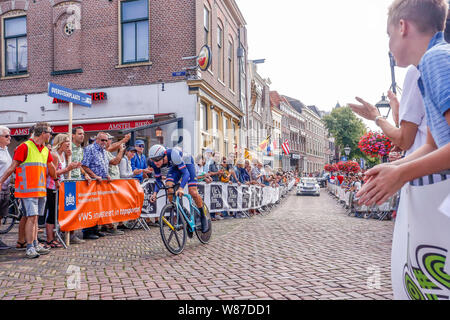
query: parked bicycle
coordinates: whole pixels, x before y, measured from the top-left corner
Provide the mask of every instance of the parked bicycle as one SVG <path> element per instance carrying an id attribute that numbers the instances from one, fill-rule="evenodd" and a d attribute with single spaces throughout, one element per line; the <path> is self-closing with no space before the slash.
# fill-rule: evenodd
<path id="1" fill-rule="evenodd" d="M 13 187 L 10 187 L 10 203 L 8 209 L 8 214 L 0 219 L 0 234 L 5 234 L 9 232 L 14 226 L 16 222 L 18 223 L 21 219 L 23 215 L 23 211 L 22 202 L 18 199 L 14 197 L 14 191 L 15 191 Z"/>
<path id="2" fill-rule="evenodd" d="M 208 223 L 208 231 L 205 233 L 202 232 L 200 216 L 200 212 L 194 204 L 192 197 L 188 194 L 186 194 L 181 198 L 175 195 L 172 202 L 167 202 L 166 204 L 161 210 L 159 222 L 160 226 L 160 231 L 163 242 L 166 247 L 172 254 L 177 255 L 183 251 L 186 243 L 186 237 L 192 238 L 194 233 L 202 244 L 206 244 L 210 241 L 212 233 L 212 223 L 208 207 L 204 203 L 204 211 L 206 215 Z M 189 210 L 183 206 L 183 198 L 187 198 L 189 205 Z M 166 199 L 168 199 L 168 187 L 162 185 L 161 189 L 165 190 Z M 176 190 L 178 186 L 174 186 L 173 190 Z"/>

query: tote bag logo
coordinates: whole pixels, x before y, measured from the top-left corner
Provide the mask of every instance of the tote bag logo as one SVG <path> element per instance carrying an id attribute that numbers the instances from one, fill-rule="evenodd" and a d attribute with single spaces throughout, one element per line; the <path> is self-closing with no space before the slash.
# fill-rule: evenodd
<path id="1" fill-rule="evenodd" d="M 66 184 L 65 182 L 64 195 L 64 210 L 67 211 L 71 211 L 76 210 L 76 182 L 67 182 Z"/>
<path id="2" fill-rule="evenodd" d="M 448 300 L 450 293 L 450 275 L 445 272 L 444 269 L 445 264 L 448 254 L 447 250 L 439 247 L 421 245 L 416 250 L 414 265 L 410 262 L 405 266 L 404 270 L 403 279 L 406 292 L 411 300 L 438 300 L 443 299 Z"/>

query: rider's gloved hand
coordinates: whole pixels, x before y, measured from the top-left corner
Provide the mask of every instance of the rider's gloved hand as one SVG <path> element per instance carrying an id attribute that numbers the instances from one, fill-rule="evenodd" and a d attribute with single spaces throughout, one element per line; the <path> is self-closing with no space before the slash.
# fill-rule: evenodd
<path id="1" fill-rule="evenodd" d="M 176 193 L 176 196 L 181 198 L 181 196 L 182 198 L 184 194 L 184 190 L 181 188 L 179 188 Z"/>

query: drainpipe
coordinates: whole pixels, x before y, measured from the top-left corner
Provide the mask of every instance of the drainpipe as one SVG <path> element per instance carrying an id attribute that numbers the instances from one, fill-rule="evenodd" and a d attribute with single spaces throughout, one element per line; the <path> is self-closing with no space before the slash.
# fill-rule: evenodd
<path id="1" fill-rule="evenodd" d="M 243 67 L 242 62 L 242 58 L 245 58 L 244 54 L 244 50 L 241 45 L 241 27 L 239 27 L 238 32 L 238 39 L 239 45 L 237 55 L 239 63 L 239 82 L 238 80 L 239 86 L 239 104 L 242 110 L 243 105 L 242 102 L 242 69 Z M 246 116 L 246 121 L 245 126 L 246 124 L 246 128 L 248 131 L 248 118 L 249 120 L 248 113 L 248 106 L 246 106 L 246 112 L 245 110 Z M 247 150 L 249 147 L 249 141 L 248 132 L 247 132 L 246 136 L 247 144 L 246 142 Z"/>

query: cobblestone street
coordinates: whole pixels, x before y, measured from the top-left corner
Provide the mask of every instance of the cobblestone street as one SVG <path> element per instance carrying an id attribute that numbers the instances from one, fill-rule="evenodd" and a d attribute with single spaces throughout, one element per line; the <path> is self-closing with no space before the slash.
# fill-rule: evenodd
<path id="1" fill-rule="evenodd" d="M 163 246 L 158 228 L 152 228 L 150 232 L 141 230 L 126 231 L 125 236 L 107 237 L 62 249 L 53 249 L 49 255 L 30 260 L 24 257 L 24 252 L 13 249 L 0 253 L 0 299 L 236 299 L 393 299 L 390 281 L 390 254 L 394 222 L 362 219 L 348 217 L 343 209 L 322 189 L 321 197 L 296 197 L 294 191 L 269 214 L 256 216 L 250 219 L 232 219 L 213 222 L 213 239 L 209 245 L 202 245 L 195 237 L 189 241 L 183 253 L 178 256 L 171 255 Z M 68 289 L 66 285 L 70 275 L 67 271 L 70 265 L 81 267 L 81 289 Z M 13 247 L 17 238 L 17 227 L 2 239 Z"/>

